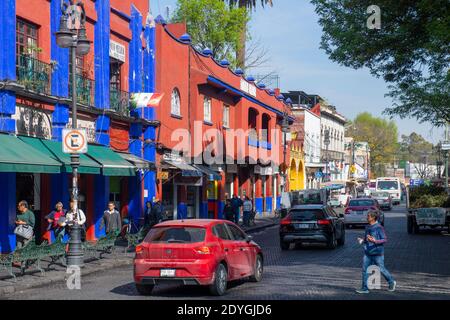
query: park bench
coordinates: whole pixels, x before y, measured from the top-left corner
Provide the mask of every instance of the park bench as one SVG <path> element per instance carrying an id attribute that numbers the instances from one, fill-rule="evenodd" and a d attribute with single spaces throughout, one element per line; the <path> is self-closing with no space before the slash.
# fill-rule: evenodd
<path id="1" fill-rule="evenodd" d="M 115 244 L 120 231 L 115 231 L 110 233 L 105 236 L 100 238 L 96 241 L 87 241 L 83 243 L 83 248 L 85 255 L 85 257 L 90 258 L 101 259 L 103 254 L 110 253 L 114 253 L 115 248 Z"/>

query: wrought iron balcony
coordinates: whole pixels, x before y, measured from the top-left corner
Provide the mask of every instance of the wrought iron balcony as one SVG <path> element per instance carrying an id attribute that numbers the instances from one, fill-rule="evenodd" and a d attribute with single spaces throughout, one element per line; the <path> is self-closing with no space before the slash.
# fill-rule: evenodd
<path id="1" fill-rule="evenodd" d="M 118 90 L 115 86 L 111 85 L 110 88 L 110 108 L 120 114 L 120 115 L 129 117 L 130 115 L 130 93 L 125 91 Z"/>
<path id="2" fill-rule="evenodd" d="M 25 86 L 26 89 L 34 91 L 38 93 L 46 94 L 51 95 L 51 75 L 53 66 L 37 59 L 29 55 L 18 55 L 17 58 L 16 72 L 17 74 L 17 82 Z"/>
<path id="3" fill-rule="evenodd" d="M 76 82 L 77 98 L 77 102 L 89 106 L 93 106 L 94 104 L 95 85 L 95 81 L 82 76 L 83 75 L 76 75 Z M 72 81 L 70 76 L 69 79 L 69 97 L 72 97 Z"/>

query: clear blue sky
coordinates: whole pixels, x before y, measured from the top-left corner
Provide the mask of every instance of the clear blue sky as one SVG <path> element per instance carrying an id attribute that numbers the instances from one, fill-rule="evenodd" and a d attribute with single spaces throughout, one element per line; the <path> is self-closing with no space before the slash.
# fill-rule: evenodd
<path id="1" fill-rule="evenodd" d="M 377 116 L 383 116 L 382 111 L 391 105 L 391 100 L 383 96 L 387 93 L 387 87 L 383 80 L 375 78 L 365 69 L 355 70 L 341 66 L 329 60 L 324 51 L 319 48 L 322 30 L 318 22 L 318 17 L 314 11 L 314 7 L 306 0 L 274 0 L 274 7 L 263 9 L 259 6 L 252 16 L 252 20 L 250 25 L 252 37 L 259 39 L 269 51 L 270 61 L 270 66 L 266 69 L 259 70 L 258 73 L 275 71 L 279 74 L 282 91 L 293 90 L 302 90 L 308 93 L 320 95 L 330 103 L 336 106 L 339 112 L 352 120 L 360 112 L 367 111 Z M 409 134 L 414 131 L 421 134 L 428 140 L 436 143 L 443 138 L 443 129 L 434 128 L 428 123 L 420 124 L 414 119 L 396 120 L 400 134 Z M 166 8 L 168 5 L 172 13 L 176 7 L 176 0 L 151 0 L 152 11 L 155 16 L 161 13 L 166 17 Z"/>

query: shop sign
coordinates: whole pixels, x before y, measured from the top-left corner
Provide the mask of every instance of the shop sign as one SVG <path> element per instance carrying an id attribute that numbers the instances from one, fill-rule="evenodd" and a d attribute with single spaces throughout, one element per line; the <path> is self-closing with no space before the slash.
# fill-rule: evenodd
<path id="1" fill-rule="evenodd" d="M 169 178 L 169 172 L 165 171 L 161 171 L 157 173 L 157 179 L 160 180 L 168 180 Z"/>
<path id="2" fill-rule="evenodd" d="M 111 57 L 118 60 L 122 62 L 125 62 L 126 60 L 126 50 L 125 46 L 112 40 L 110 40 L 110 49 L 109 53 L 110 57 Z"/>
<path id="3" fill-rule="evenodd" d="M 173 153 L 164 153 L 163 156 L 163 160 L 171 161 L 176 162 L 184 162 L 184 160 L 180 155 Z"/>
<path id="4" fill-rule="evenodd" d="M 16 120 L 16 134 L 37 137 L 45 139 L 51 139 L 52 135 L 51 128 L 51 112 L 38 109 L 32 107 L 20 106 L 16 106 L 16 112 L 11 118 Z"/>
<path id="5" fill-rule="evenodd" d="M 77 119 L 77 127 L 85 130 L 86 132 L 86 136 L 88 143 L 96 143 L 96 128 L 95 123 L 94 121 L 84 120 Z M 72 120 L 73 119 L 69 118 L 69 122 L 66 126 L 67 130 L 72 128 Z"/>

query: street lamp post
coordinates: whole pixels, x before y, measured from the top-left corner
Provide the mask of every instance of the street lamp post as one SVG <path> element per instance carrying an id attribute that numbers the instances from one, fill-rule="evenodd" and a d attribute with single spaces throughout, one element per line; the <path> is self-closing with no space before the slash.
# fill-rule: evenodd
<path id="1" fill-rule="evenodd" d="M 286 192 L 287 173 L 286 175 L 287 168 L 286 161 L 287 147 L 287 143 L 286 138 L 287 140 L 287 134 L 289 130 L 288 114 L 286 112 L 283 114 L 282 125 L 282 131 L 284 136 L 283 151 L 283 162 L 284 166 L 283 175 L 283 187 L 282 192 Z"/>
<path id="2" fill-rule="evenodd" d="M 326 164 L 325 177 L 328 177 L 329 173 L 328 166 L 329 168 L 329 156 L 328 152 L 330 141 L 330 130 L 328 129 L 326 129 L 324 133 L 324 143 L 326 147 Z M 331 177 L 331 174 L 330 175 Z"/>
<path id="3" fill-rule="evenodd" d="M 63 1 L 61 7 L 61 14 L 59 30 L 56 34 L 56 42 L 59 47 L 64 48 L 70 48 L 71 62 L 72 108 L 72 128 L 77 130 L 77 104 L 76 71 L 76 54 L 83 56 L 89 53 L 91 42 L 87 39 L 86 32 L 86 16 L 83 3 L 79 1 L 70 0 L 70 5 Z M 80 219 L 78 208 L 78 168 L 80 164 L 80 155 L 75 153 L 71 155 L 72 179 L 72 197 L 74 205 L 73 210 L 75 214 L 73 226 L 71 226 L 69 246 L 67 256 L 67 266 L 83 266 L 83 253 L 81 241 L 81 226 L 77 223 Z M 70 17 L 72 22 L 70 30 L 68 23 Z M 75 25 L 79 22 L 79 28 Z"/>

